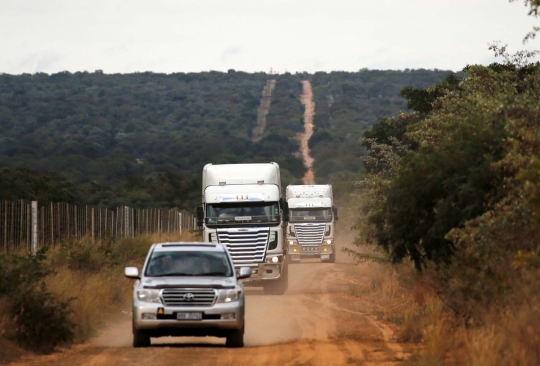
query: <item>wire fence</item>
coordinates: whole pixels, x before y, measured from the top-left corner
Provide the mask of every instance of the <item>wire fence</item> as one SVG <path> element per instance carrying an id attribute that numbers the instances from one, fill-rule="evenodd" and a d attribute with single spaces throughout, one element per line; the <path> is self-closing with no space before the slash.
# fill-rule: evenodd
<path id="1" fill-rule="evenodd" d="M 16 250 L 23 246 L 30 250 L 36 250 L 45 246 L 54 246 L 66 239 L 80 239 L 87 236 L 93 240 L 112 239 L 157 233 L 180 233 L 184 230 L 192 230 L 196 228 L 196 220 L 194 215 L 174 209 L 136 209 L 124 206 L 112 210 L 102 207 L 80 206 L 64 203 L 52 203 L 40 205 L 35 201 L 21 201 L 0 201 L 0 249 L 4 252 Z"/>

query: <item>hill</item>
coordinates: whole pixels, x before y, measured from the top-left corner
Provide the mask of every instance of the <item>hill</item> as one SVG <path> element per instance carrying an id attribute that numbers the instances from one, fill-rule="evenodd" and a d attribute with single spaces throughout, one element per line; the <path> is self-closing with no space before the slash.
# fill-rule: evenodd
<path id="1" fill-rule="evenodd" d="M 0 168 L 27 168 L 40 172 L 54 172 L 84 188 L 88 203 L 109 205 L 128 204 L 135 206 L 178 206 L 192 210 L 199 199 L 198 190 L 202 166 L 207 163 L 225 163 L 277 161 L 283 169 L 284 184 L 298 183 L 305 172 L 298 151 L 297 133 L 302 131 L 301 79 L 311 79 L 316 103 L 316 132 L 310 141 L 316 161 L 315 165 L 318 181 L 324 181 L 333 173 L 347 171 L 356 174 L 360 172 L 362 150 L 358 141 L 362 133 L 381 118 L 390 116 L 406 108 L 405 101 L 397 95 L 404 86 L 422 87 L 435 84 L 449 72 L 424 70 L 398 71 L 383 71 L 365 70 L 355 73 L 335 72 L 331 73 L 270 75 L 263 73 L 247 73 L 230 70 L 226 73 L 218 72 L 159 74 L 149 72 L 129 74 L 105 74 L 100 71 L 48 74 L 0 75 Z M 253 143 L 251 137 L 263 88 L 268 79 L 277 79 L 262 140 Z"/>

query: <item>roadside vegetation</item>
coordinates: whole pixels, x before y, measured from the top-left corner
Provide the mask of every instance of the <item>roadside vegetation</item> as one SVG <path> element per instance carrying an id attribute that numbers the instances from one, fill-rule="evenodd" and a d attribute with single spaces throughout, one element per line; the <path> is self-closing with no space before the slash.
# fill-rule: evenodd
<path id="1" fill-rule="evenodd" d="M 381 121 L 364 134 L 363 144 L 368 150 L 363 178 L 356 183 L 359 215 L 354 227 L 360 232 L 355 242 L 359 249 L 351 252 L 358 260 L 394 263 L 389 271 L 397 274 L 398 284 L 409 292 L 409 302 L 386 315 L 399 326 L 400 341 L 419 343 L 419 351 L 410 362 L 421 365 L 459 364 L 536 365 L 540 357 L 540 203 L 540 157 L 538 147 L 540 143 L 540 63 L 529 63 L 530 53 L 522 52 L 510 55 L 505 48 L 495 44 L 491 47 L 504 61 L 486 66 L 466 66 L 463 77 L 450 75 L 438 84 L 427 88 L 405 88 L 401 93 L 412 111 Z"/>
<path id="2" fill-rule="evenodd" d="M 44 248 L 34 255 L 23 252 L 0 255 L 0 344 L 5 348 L 19 348 L 39 353 L 49 353 L 59 346 L 66 346 L 84 341 L 96 334 L 97 329 L 128 314 L 130 310 L 133 281 L 124 278 L 123 272 L 124 266 L 137 266 L 141 268 L 150 246 L 153 242 L 195 239 L 196 234 L 187 232 L 177 236 L 157 235 L 125 238 L 116 242 L 110 241 L 94 242 L 90 239 L 65 241 L 53 248 Z M 1 353 L 9 359 L 0 359 L 0 363 L 9 360 L 10 352 Z M 15 357 L 18 352 L 12 351 L 11 356 Z"/>

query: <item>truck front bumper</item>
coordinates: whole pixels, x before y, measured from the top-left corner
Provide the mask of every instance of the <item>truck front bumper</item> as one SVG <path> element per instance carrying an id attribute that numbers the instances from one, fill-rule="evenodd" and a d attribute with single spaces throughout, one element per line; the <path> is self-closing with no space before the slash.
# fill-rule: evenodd
<path id="1" fill-rule="evenodd" d="M 256 266 L 250 266 L 252 271 L 251 277 L 245 279 L 241 279 L 240 282 L 244 284 L 244 286 L 262 286 L 262 283 L 266 281 L 278 280 L 281 276 L 282 272 L 283 263 L 260 263 Z M 240 268 L 241 266 L 237 267 Z"/>
<path id="2" fill-rule="evenodd" d="M 306 245 L 293 244 L 289 246 L 289 253 L 291 261 L 300 261 L 301 257 L 308 258 L 319 257 L 324 260 L 330 260 L 330 255 L 334 253 L 334 244 Z"/>

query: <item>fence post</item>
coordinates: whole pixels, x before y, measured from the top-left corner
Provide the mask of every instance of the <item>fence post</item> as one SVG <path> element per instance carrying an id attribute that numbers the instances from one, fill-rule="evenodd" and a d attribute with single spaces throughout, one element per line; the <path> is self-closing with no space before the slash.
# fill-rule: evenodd
<path id="1" fill-rule="evenodd" d="M 32 215 L 31 213 L 32 229 L 32 234 L 31 238 L 32 242 L 32 248 L 33 254 L 36 254 L 38 249 L 38 214 L 37 216 L 38 210 L 38 202 L 36 201 L 32 201 L 31 203 L 31 207 Z"/>
<path id="2" fill-rule="evenodd" d="M 92 243 L 94 243 L 95 239 L 95 210 L 93 206 L 91 209 L 91 221 Z"/>
<path id="3" fill-rule="evenodd" d="M 179 217 L 179 232 L 181 235 L 182 231 L 182 213 L 180 212 L 178 213 Z"/>

